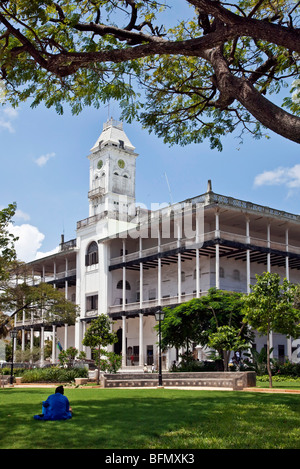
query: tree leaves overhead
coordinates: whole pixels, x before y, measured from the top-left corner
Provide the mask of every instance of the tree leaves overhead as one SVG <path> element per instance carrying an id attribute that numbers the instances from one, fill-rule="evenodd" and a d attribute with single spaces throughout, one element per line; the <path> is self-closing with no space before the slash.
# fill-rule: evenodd
<path id="1" fill-rule="evenodd" d="M 258 139 L 268 128 L 290 140 L 300 143 L 299 56 L 300 52 L 299 3 L 293 0 L 240 0 L 232 3 L 208 0 L 155 1 L 77 0 L 8 0 L 0 2 L 0 79 L 5 86 L 5 99 L 15 105 L 29 98 L 34 107 L 42 103 L 61 114 L 66 102 L 77 115 L 85 105 L 97 107 L 110 100 L 119 100 L 122 111 L 121 118 L 130 122 L 136 118 L 147 128 L 169 143 L 183 145 L 208 139 L 212 147 L 222 149 L 222 136 L 235 131 L 252 133 Z M 283 103 L 287 110 L 279 107 L 270 100 L 283 88 L 286 94 Z"/>

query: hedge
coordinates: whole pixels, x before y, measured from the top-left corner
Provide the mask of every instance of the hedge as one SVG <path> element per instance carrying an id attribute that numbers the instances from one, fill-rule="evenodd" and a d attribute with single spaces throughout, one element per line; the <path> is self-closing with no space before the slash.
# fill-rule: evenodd
<path id="1" fill-rule="evenodd" d="M 58 367 L 52 367 L 50 368 L 38 368 L 25 371 L 22 375 L 22 382 L 26 383 L 43 382 L 59 383 L 60 382 L 71 382 L 75 380 L 75 378 L 84 378 L 88 377 L 88 372 L 87 368 L 68 368 L 66 369 Z"/>

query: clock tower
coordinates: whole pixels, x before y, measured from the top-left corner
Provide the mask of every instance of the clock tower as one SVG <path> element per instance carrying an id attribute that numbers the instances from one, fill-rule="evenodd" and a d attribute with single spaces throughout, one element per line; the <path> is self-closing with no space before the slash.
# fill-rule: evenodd
<path id="1" fill-rule="evenodd" d="M 94 145 L 91 149 L 88 157 L 90 161 L 90 178 L 88 198 L 89 198 L 89 217 L 100 214 L 115 218 L 117 213 L 122 214 L 128 213 L 135 205 L 135 187 L 136 157 L 135 148 L 131 143 L 123 129 L 123 123 L 110 118 L 103 126 L 102 132 Z"/>

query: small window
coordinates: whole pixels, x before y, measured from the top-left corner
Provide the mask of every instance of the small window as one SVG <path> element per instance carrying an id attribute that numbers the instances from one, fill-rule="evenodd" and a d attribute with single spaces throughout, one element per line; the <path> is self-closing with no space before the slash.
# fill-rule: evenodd
<path id="1" fill-rule="evenodd" d="M 224 278 L 225 274 L 224 272 L 224 268 L 222 267 L 220 267 L 219 272 L 219 274 L 220 278 Z"/>
<path id="2" fill-rule="evenodd" d="M 123 280 L 120 280 L 117 284 L 117 289 L 123 289 Z M 126 281 L 126 290 L 131 290 L 131 287 L 128 281 Z"/>
<path id="3" fill-rule="evenodd" d="M 233 271 L 233 279 L 237 281 L 240 281 L 240 271 L 236 269 L 236 270 Z"/>
<path id="4" fill-rule="evenodd" d="M 87 250 L 86 259 L 86 266 L 90 266 L 98 263 L 98 246 L 96 242 L 92 242 L 89 246 Z"/>
<path id="5" fill-rule="evenodd" d="M 86 311 L 98 310 L 98 295 L 91 295 L 86 297 Z"/>
<path id="6" fill-rule="evenodd" d="M 119 140 L 119 146 L 120 148 L 124 148 L 124 141 L 123 140 Z"/>
<path id="7" fill-rule="evenodd" d="M 181 282 L 185 282 L 185 273 L 183 270 L 181 273 Z"/>
<path id="8" fill-rule="evenodd" d="M 156 289 L 150 289 L 149 292 L 149 300 L 153 300 L 156 299 Z"/>

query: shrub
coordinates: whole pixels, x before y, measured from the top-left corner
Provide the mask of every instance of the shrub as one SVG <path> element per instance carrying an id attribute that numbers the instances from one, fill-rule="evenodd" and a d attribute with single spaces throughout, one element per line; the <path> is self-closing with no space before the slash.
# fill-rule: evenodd
<path id="1" fill-rule="evenodd" d="M 52 367 L 48 368 L 44 368 L 28 370 L 23 374 L 22 378 L 22 382 L 32 383 L 33 382 L 49 382 L 53 383 L 66 382 L 70 382 L 74 381 L 78 377 L 88 377 L 88 370 L 85 368 L 73 368 L 65 369 L 57 367 Z"/>

